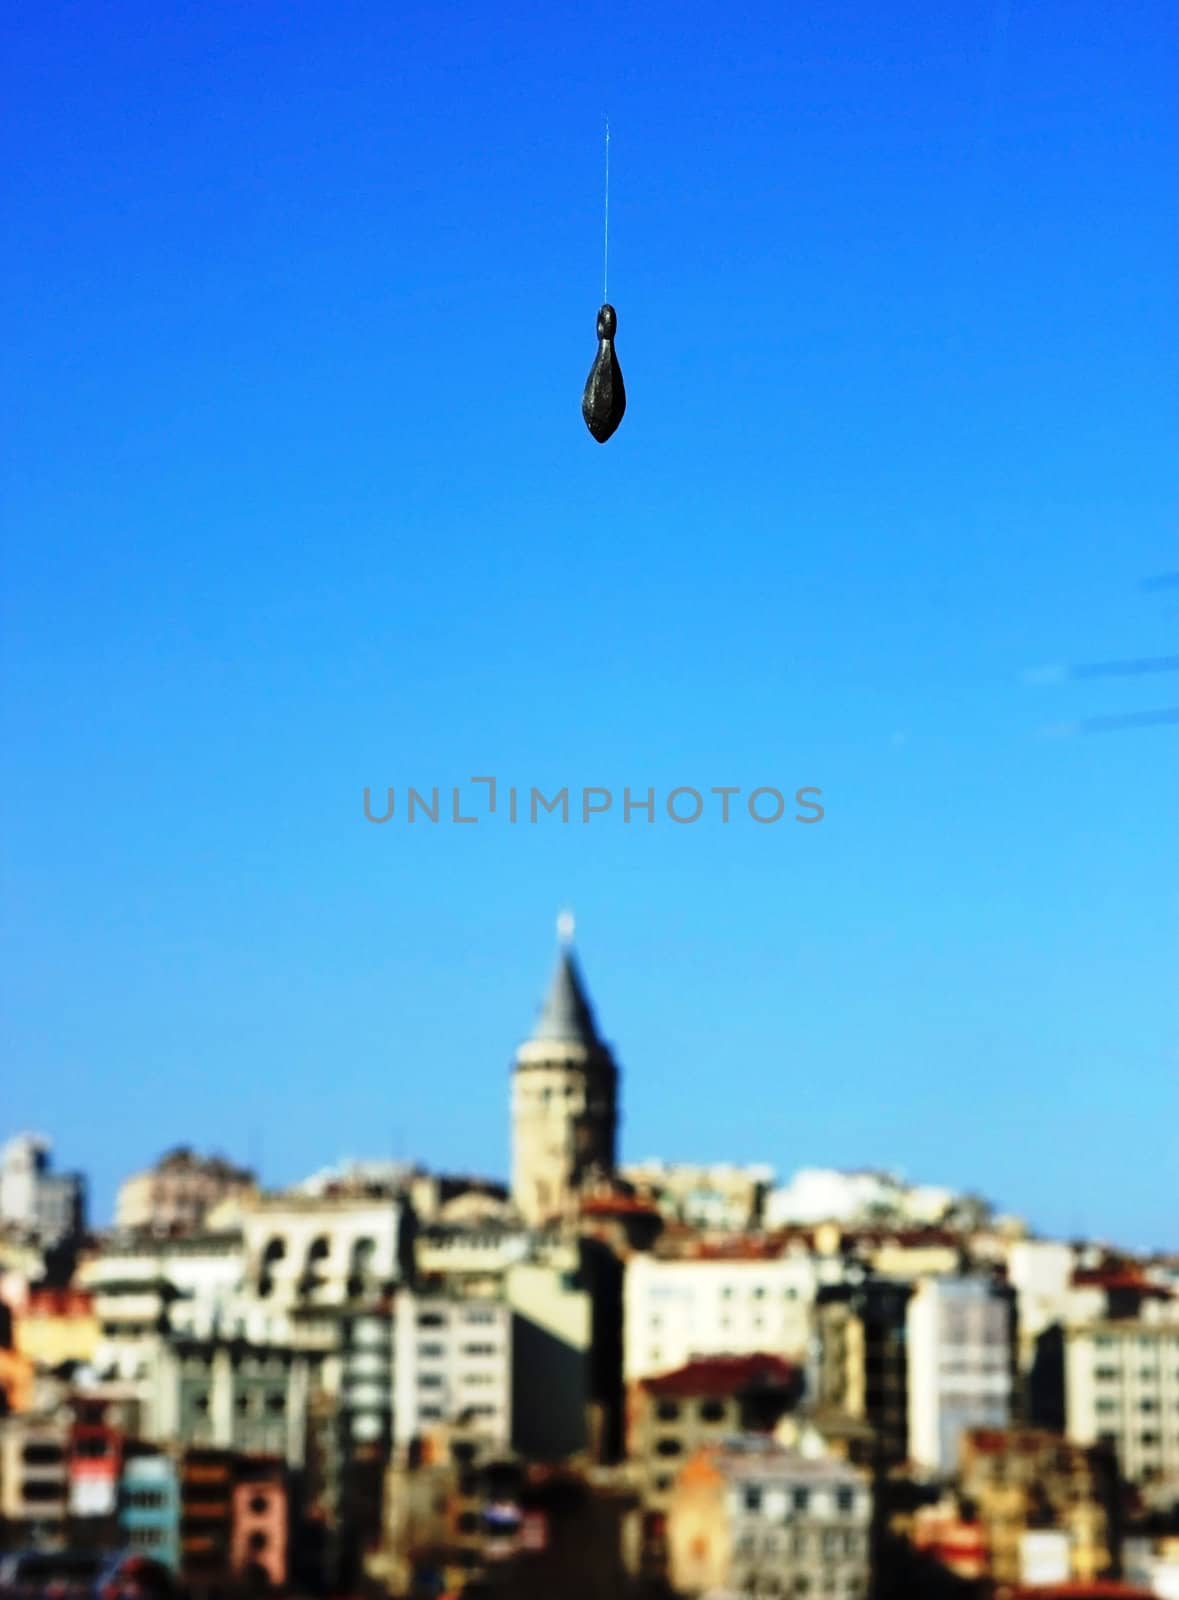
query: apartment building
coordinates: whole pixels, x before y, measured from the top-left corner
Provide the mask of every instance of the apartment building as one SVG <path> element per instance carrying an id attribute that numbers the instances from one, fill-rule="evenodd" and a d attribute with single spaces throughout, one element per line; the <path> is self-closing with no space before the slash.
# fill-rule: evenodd
<path id="1" fill-rule="evenodd" d="M 907 1314 L 913 1286 L 887 1279 L 869 1278 L 854 1284 L 820 1286 L 814 1311 L 817 1340 L 816 1401 L 822 1412 L 868 1423 L 874 1438 L 873 1458 L 883 1466 L 895 1466 L 907 1460 L 909 1452 L 908 1429 L 909 1363 L 907 1341 Z"/>
<path id="2" fill-rule="evenodd" d="M 200 1594 L 223 1589 L 230 1579 L 233 1523 L 234 1458 L 229 1451 L 192 1447 L 182 1453 L 179 1472 L 180 1528 L 180 1572 L 190 1593 Z"/>
<path id="3" fill-rule="evenodd" d="M 305 1194 L 288 1192 L 256 1197 L 242 1204 L 242 1225 L 245 1253 L 245 1278 L 255 1300 L 278 1310 L 304 1305 L 323 1307 L 336 1306 L 387 1293 L 411 1273 L 412 1233 L 403 1203 L 393 1196 L 345 1193 Z"/>
<path id="4" fill-rule="evenodd" d="M 0 1223 L 6 1223 L 47 1246 L 80 1236 L 85 1225 L 86 1187 L 84 1176 L 77 1173 L 59 1173 L 52 1170 L 51 1142 L 42 1135 L 27 1133 L 12 1138 L 0 1150 Z"/>
<path id="5" fill-rule="evenodd" d="M 281 1590 L 286 1583 L 288 1570 L 289 1510 L 286 1480 L 281 1461 L 239 1460 L 232 1492 L 232 1528 L 230 1548 L 230 1566 L 235 1575 L 250 1582 L 260 1580 L 275 1590 Z"/>
<path id="6" fill-rule="evenodd" d="M 627 1454 L 637 1471 L 645 1512 L 661 1513 L 669 1509 L 677 1471 L 704 1445 L 747 1432 L 771 1433 L 784 1414 L 796 1405 L 802 1392 L 802 1373 L 797 1366 L 771 1355 L 702 1358 L 672 1372 L 639 1380 L 628 1393 Z"/>
<path id="7" fill-rule="evenodd" d="M 466 1420 L 490 1443 L 505 1446 L 510 1438 L 512 1393 L 510 1308 L 500 1299 L 404 1291 L 397 1296 L 394 1325 L 394 1410 L 396 1443 L 400 1447 L 443 1423 Z"/>
<path id="8" fill-rule="evenodd" d="M 119 1526 L 124 1544 L 136 1552 L 178 1570 L 180 1561 L 180 1500 L 177 1462 L 174 1456 L 147 1445 L 130 1445 L 123 1460 L 119 1499 Z"/>
<path id="9" fill-rule="evenodd" d="M 69 1416 L 65 1411 L 52 1416 L 21 1415 L 0 1419 L 0 1519 L 30 1541 L 52 1544 L 63 1538 L 69 1510 Z"/>
<path id="10" fill-rule="evenodd" d="M 315 1359 L 289 1345 L 270 1346 L 237 1339 L 197 1339 L 175 1333 L 158 1345 L 150 1392 L 148 1437 L 185 1445 L 282 1457 L 293 1466 L 302 1465 L 306 1441 L 308 1396 L 319 1375 Z"/>
<path id="11" fill-rule="evenodd" d="M 666 1520 L 670 1581 L 677 1593 L 690 1597 L 720 1593 L 770 1600 L 805 1595 L 814 1600 L 858 1600 L 869 1591 L 871 1492 L 865 1476 L 845 1463 L 800 1455 L 759 1437 L 741 1436 L 698 1452 L 685 1466 L 677 1481 Z"/>
<path id="12" fill-rule="evenodd" d="M 909 1454 L 913 1462 L 930 1473 L 948 1477 L 957 1467 L 962 1435 L 970 1427 L 1004 1428 L 1010 1421 L 1013 1390 L 1013 1293 L 1008 1287 L 983 1278 L 933 1278 L 917 1284 L 907 1308 Z"/>
<path id="13" fill-rule="evenodd" d="M 1116 1562 L 1115 1514 L 1117 1491 L 1116 1465 L 1112 1452 L 1079 1446 L 1050 1431 L 1024 1428 L 996 1429 L 968 1429 L 962 1436 L 959 1479 L 961 1494 L 972 1503 L 985 1542 L 988 1576 L 999 1585 L 1027 1582 L 1035 1568 L 1031 1558 L 1039 1551 L 1041 1570 L 1046 1570 L 1050 1552 L 1064 1569 L 1061 1578 L 1090 1583 L 1112 1571 Z M 1056 1539 L 1038 1537 L 1051 1532 Z"/>
<path id="14" fill-rule="evenodd" d="M 1080 1444 L 1107 1443 L 1115 1449 L 1122 1474 L 1134 1484 L 1179 1486 L 1179 1321 L 1169 1312 L 1146 1319 L 1097 1321 L 1065 1329 L 1066 1422 L 1068 1437 Z"/>
<path id="15" fill-rule="evenodd" d="M 819 1268 L 809 1253 L 785 1254 L 771 1244 L 748 1241 L 714 1253 L 701 1246 L 695 1254 L 682 1256 L 636 1255 L 626 1263 L 624 1294 L 624 1379 L 627 1384 L 678 1368 L 703 1357 L 771 1353 L 797 1362 L 806 1360 L 811 1334 L 811 1312 L 819 1280 Z"/>
<path id="16" fill-rule="evenodd" d="M 14 1320 L 14 1346 L 40 1370 L 53 1370 L 68 1362 L 88 1364 L 94 1360 L 99 1340 L 99 1325 L 92 1296 L 77 1289 L 35 1287 L 30 1289 Z"/>

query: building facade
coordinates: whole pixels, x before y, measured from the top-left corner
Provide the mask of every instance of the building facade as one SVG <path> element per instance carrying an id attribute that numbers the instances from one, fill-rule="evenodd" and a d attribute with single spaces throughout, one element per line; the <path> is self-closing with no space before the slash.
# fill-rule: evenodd
<path id="1" fill-rule="evenodd" d="M 394 1334 L 394 1413 L 397 1445 L 406 1444 L 443 1424 L 463 1422 L 491 1446 L 506 1447 L 511 1433 L 511 1313 L 503 1300 L 405 1292 L 397 1297 Z"/>
<path id="2" fill-rule="evenodd" d="M 1179 1320 L 1102 1320 L 1065 1329 L 1066 1430 L 1070 1439 L 1082 1444 L 1105 1442 L 1115 1449 L 1122 1474 L 1134 1484 L 1179 1486 Z"/>
<path id="3" fill-rule="evenodd" d="M 119 1505 L 119 1521 L 124 1543 L 137 1553 L 162 1562 L 174 1571 L 178 1570 L 180 1559 L 180 1503 L 176 1458 L 161 1451 L 145 1448 L 127 1450 L 123 1463 Z"/>
<path id="4" fill-rule="evenodd" d="M 86 1187 L 84 1178 L 78 1173 L 54 1173 L 51 1162 L 51 1142 L 43 1136 L 26 1133 L 12 1138 L 0 1150 L 0 1222 L 14 1226 L 48 1246 L 79 1237 L 85 1226 Z"/>
<path id="5" fill-rule="evenodd" d="M 818 1267 L 809 1255 L 777 1254 L 752 1244 L 747 1250 L 734 1249 L 715 1255 L 700 1253 L 679 1257 L 635 1254 L 626 1262 L 624 1328 L 624 1374 L 627 1384 L 712 1356 L 770 1353 L 795 1361 L 806 1360 L 811 1334 L 811 1313 L 818 1282 Z"/>
<path id="6" fill-rule="evenodd" d="M 207 1213 L 222 1201 L 256 1192 L 256 1175 L 217 1156 L 201 1157 L 186 1146 L 167 1152 L 152 1168 L 127 1178 L 119 1188 L 116 1205 L 116 1228 L 133 1230 L 148 1229 L 166 1234 L 192 1230 L 203 1226 Z"/>
<path id="7" fill-rule="evenodd" d="M 670 1505 L 676 1477 L 681 1467 L 704 1446 L 745 1432 L 770 1432 L 802 1396 L 802 1374 L 799 1368 L 776 1356 L 719 1357 L 695 1361 L 676 1371 L 638 1381 L 628 1394 L 627 1455 L 637 1471 L 644 1511 L 665 1513 Z"/>
<path id="8" fill-rule="evenodd" d="M 744 1436 L 701 1452 L 684 1467 L 673 1493 L 667 1524 L 670 1583 L 677 1593 L 691 1597 L 717 1593 L 771 1600 L 805 1595 L 815 1600 L 860 1600 L 869 1592 L 871 1495 L 867 1480 L 852 1466 L 825 1459 L 812 1459 L 757 1438 Z"/>
<path id="9" fill-rule="evenodd" d="M 860 1283 L 820 1287 L 815 1312 L 818 1351 L 816 1398 L 822 1410 L 866 1422 L 873 1431 L 875 1460 L 884 1467 L 902 1464 L 909 1456 L 907 1310 L 912 1291 L 911 1285 L 870 1277 Z"/>
<path id="10" fill-rule="evenodd" d="M 917 1284 L 907 1309 L 909 1455 L 915 1464 L 933 1474 L 948 1476 L 956 1470 L 963 1433 L 970 1427 L 1006 1428 L 1011 1416 L 1014 1359 L 1013 1294 L 1007 1287 L 979 1278 L 933 1278 Z"/>

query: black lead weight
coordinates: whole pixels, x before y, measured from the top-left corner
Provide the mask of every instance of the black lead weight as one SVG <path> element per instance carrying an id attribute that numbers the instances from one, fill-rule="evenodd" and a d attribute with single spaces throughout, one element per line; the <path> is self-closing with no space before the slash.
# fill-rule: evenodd
<path id="1" fill-rule="evenodd" d="M 626 400 L 623 378 L 614 347 L 614 338 L 617 326 L 617 315 L 613 306 L 607 303 L 602 305 L 597 318 L 598 351 L 588 376 L 582 399 L 582 414 L 592 436 L 600 443 L 604 443 L 614 434 L 625 412 Z"/>

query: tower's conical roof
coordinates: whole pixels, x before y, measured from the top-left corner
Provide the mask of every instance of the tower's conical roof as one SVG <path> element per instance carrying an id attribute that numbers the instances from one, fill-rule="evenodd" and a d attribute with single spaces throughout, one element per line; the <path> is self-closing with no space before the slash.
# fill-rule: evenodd
<path id="1" fill-rule="evenodd" d="M 545 1001 L 542 1006 L 532 1034 L 533 1041 L 553 1041 L 578 1043 L 594 1047 L 601 1043 L 593 1013 L 578 966 L 571 949 L 567 947 L 561 950 Z"/>

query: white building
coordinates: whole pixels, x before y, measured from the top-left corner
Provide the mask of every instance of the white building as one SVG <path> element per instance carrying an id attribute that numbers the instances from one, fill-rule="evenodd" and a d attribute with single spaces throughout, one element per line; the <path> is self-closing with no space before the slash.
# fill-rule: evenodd
<path id="1" fill-rule="evenodd" d="M 511 1427 L 511 1312 L 502 1300 L 404 1292 L 396 1296 L 394 1336 L 394 1435 L 398 1447 L 444 1423 L 464 1420 L 491 1444 L 507 1446 Z"/>
<path id="2" fill-rule="evenodd" d="M 1065 1330 L 1066 1431 L 1070 1439 L 1086 1445 L 1104 1438 L 1115 1445 L 1122 1474 L 1133 1483 L 1179 1485 L 1179 1322 L 1170 1310 L 1170 1321 L 1157 1313 L 1148 1320 L 1097 1321 Z"/>
<path id="3" fill-rule="evenodd" d="M 1005 1427 L 1010 1420 L 1012 1392 L 1012 1297 L 1009 1290 L 981 1279 L 944 1277 L 925 1280 L 916 1286 L 907 1310 L 909 1449 L 913 1461 L 931 1473 L 948 1475 L 957 1470 L 961 1433 L 971 1427 Z"/>
<path id="4" fill-rule="evenodd" d="M 1037 1339 L 1051 1326 L 1064 1324 L 1070 1315 L 1072 1293 L 1071 1285 L 1077 1252 L 1070 1245 L 1054 1241 L 1026 1239 L 1013 1242 L 1007 1247 L 1007 1278 L 1017 1296 L 1019 1341 L 1019 1368 L 1026 1373 L 1034 1360 Z"/>
<path id="5" fill-rule="evenodd" d="M 289 1193 L 256 1198 L 243 1206 L 241 1222 L 245 1242 L 247 1279 L 257 1297 L 279 1307 L 340 1305 L 391 1288 L 402 1278 L 409 1242 L 403 1229 L 404 1207 L 393 1197 Z"/>
<path id="6" fill-rule="evenodd" d="M 93 1365 L 99 1380 L 127 1383 L 148 1412 L 153 1402 L 155 1377 L 165 1330 L 174 1328 L 203 1337 L 235 1316 L 244 1268 L 243 1242 L 238 1232 L 168 1240 L 145 1234 L 114 1235 L 105 1242 L 101 1251 L 84 1259 L 77 1272 L 78 1286 L 92 1293 L 100 1330 Z"/>
<path id="7" fill-rule="evenodd" d="M 23 1133 L 9 1140 L 0 1151 L 0 1222 L 12 1225 L 34 1236 L 47 1245 L 81 1233 L 85 1219 L 85 1181 L 80 1174 L 56 1173 L 51 1170 L 51 1142 L 42 1135 Z"/>
<path id="8" fill-rule="evenodd" d="M 812 1224 L 825 1221 L 864 1222 L 880 1216 L 917 1224 L 940 1222 L 955 1204 L 956 1192 L 943 1187 L 910 1185 L 894 1174 L 869 1170 L 844 1172 L 834 1169 L 806 1168 L 798 1170 L 788 1185 L 771 1191 L 765 1203 L 765 1223 L 769 1228 L 798 1224 Z"/>
<path id="9" fill-rule="evenodd" d="M 624 1299 L 624 1379 L 627 1383 L 682 1367 L 692 1360 L 709 1355 L 771 1353 L 802 1363 L 809 1353 L 812 1309 L 819 1280 L 819 1265 L 808 1253 L 788 1254 L 769 1259 L 753 1254 L 718 1257 L 663 1258 L 647 1255 L 633 1255 L 626 1264 Z"/>

